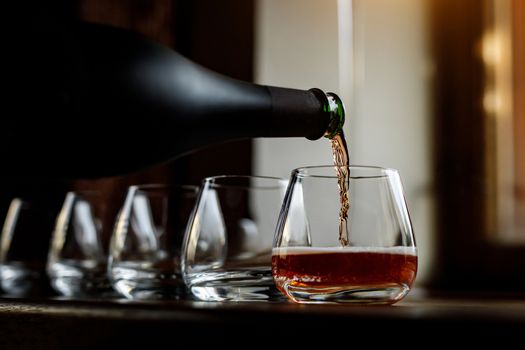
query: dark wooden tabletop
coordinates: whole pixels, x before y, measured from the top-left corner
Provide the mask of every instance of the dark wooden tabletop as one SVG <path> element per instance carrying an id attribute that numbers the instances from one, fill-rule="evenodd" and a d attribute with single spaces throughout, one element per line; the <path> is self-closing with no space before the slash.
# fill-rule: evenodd
<path id="1" fill-rule="evenodd" d="M 335 344 L 345 338 L 352 341 L 368 339 L 376 344 L 392 342 L 396 344 L 415 337 L 423 337 L 434 343 L 445 343 L 455 339 L 471 342 L 490 340 L 510 341 L 514 338 L 523 340 L 525 332 L 525 295 L 514 294 L 448 293 L 430 293 L 416 289 L 404 300 L 393 306 L 311 305 L 298 305 L 290 303 L 223 303 L 190 301 L 165 301 L 135 302 L 123 300 L 68 300 L 59 298 L 40 300 L 14 299 L 0 299 L 0 349 L 39 348 L 45 349 L 86 348 L 94 349 L 127 346 L 164 346 L 211 344 L 241 345 L 244 337 L 249 337 L 256 344 L 269 345 L 287 341 L 296 344 L 308 344 L 316 339 Z"/>

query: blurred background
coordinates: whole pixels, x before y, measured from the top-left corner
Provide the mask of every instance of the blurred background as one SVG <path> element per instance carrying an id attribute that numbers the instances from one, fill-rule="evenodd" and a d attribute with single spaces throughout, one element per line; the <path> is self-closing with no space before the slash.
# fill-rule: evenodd
<path id="1" fill-rule="evenodd" d="M 521 63 L 525 62 L 525 0 L 232 0 L 210 1 L 161 0 L 151 1 L 127 0 L 74 0 L 23 8 L 12 16 L 43 22 L 74 18 L 132 29 L 171 47 L 196 62 L 231 77 L 263 84 L 307 89 L 314 87 L 338 93 L 346 103 L 347 113 L 345 132 L 349 141 L 351 163 L 397 168 L 402 178 L 418 244 L 420 268 L 417 283 L 421 286 L 444 289 L 516 291 L 525 289 L 525 69 Z M 90 181 L 62 182 L 47 180 L 11 179 L 0 187 L 0 215 L 4 216 L 12 197 L 50 197 L 50 207 L 58 207 L 63 196 L 55 194 L 73 188 L 100 188 L 115 207 L 121 204 L 127 185 L 143 183 L 176 183 L 199 184 L 203 177 L 221 174 L 256 174 L 288 177 L 292 168 L 332 162 L 328 140 L 310 141 L 303 139 L 256 139 L 211 146 L 165 164 L 127 176 Z"/>

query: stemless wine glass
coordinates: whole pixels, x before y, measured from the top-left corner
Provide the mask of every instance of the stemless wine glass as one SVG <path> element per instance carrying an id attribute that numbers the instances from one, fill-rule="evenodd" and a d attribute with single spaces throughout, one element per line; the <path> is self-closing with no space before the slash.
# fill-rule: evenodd
<path id="1" fill-rule="evenodd" d="M 210 301 L 242 301 L 275 300 L 282 298 L 273 281 L 271 273 L 271 257 L 273 237 L 280 209 L 288 181 L 280 178 L 253 176 L 238 176 L 231 175 L 206 178 L 201 187 L 199 198 L 184 240 L 182 259 L 182 268 L 184 280 L 194 296 L 201 300 Z"/>
<path id="2" fill-rule="evenodd" d="M 298 168 L 293 171 L 276 230 L 272 260 L 272 273 L 278 289 L 293 301 L 300 303 L 368 303 L 391 304 L 397 302 L 407 294 L 416 276 L 417 260 L 415 241 L 399 175 L 397 170 L 364 166 L 350 166 L 345 169 L 338 169 L 333 165 Z M 347 182 L 349 205 L 348 218 L 344 232 L 349 242 L 343 247 L 340 238 L 339 225 L 341 205 L 337 174 L 346 172 L 350 173 Z"/>
<path id="3" fill-rule="evenodd" d="M 186 226 L 194 205 L 198 188 L 194 186 L 142 185 L 129 187 L 123 207 L 117 219 L 111 241 L 108 271 L 114 289 L 120 294 L 131 299 L 174 299 L 184 297 L 187 291 L 181 276 L 180 263 L 180 250 Z"/>
<path id="4" fill-rule="evenodd" d="M 51 242 L 47 264 L 47 271 L 52 287 L 58 292 L 68 297 L 81 296 L 112 296 L 112 289 L 107 276 L 107 266 L 110 232 L 115 212 L 111 213 L 106 202 L 99 191 L 78 190 L 67 194 L 63 206 L 57 218 Z"/>
<path id="5" fill-rule="evenodd" d="M 45 271 L 49 241 L 53 227 L 53 223 L 57 211 L 53 203 L 47 202 L 52 198 L 14 198 L 11 202 L 3 225 L 0 249 L 0 280 L 1 288 L 8 296 L 42 296 L 50 294 L 51 290 Z"/>

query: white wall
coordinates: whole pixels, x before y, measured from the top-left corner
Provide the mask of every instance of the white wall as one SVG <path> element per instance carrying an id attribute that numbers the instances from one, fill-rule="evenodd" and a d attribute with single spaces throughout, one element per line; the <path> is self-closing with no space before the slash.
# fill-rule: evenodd
<path id="1" fill-rule="evenodd" d="M 270 85 L 307 89 L 316 87 L 326 91 L 338 92 L 339 83 L 338 76 L 338 49 L 337 8 L 335 0 L 324 1 L 306 0 L 259 0 L 257 8 L 256 49 L 255 75 L 257 82 Z M 324 139 L 317 142 L 312 142 L 305 139 L 262 139 L 255 142 L 254 173 L 288 177 L 292 169 L 300 166 L 318 164 L 330 164 L 331 160 L 329 141 Z"/>
<path id="2" fill-rule="evenodd" d="M 433 253 L 433 204 L 431 164 L 429 85 L 431 70 L 426 37 L 425 0 L 353 0 L 351 10 L 347 7 L 351 0 L 339 0 L 340 17 L 338 22 L 338 0 L 259 0 L 257 5 L 256 50 L 256 81 L 263 84 L 301 88 L 306 89 L 314 87 L 340 94 L 347 105 L 347 120 L 345 128 L 349 143 L 351 164 L 376 165 L 398 169 L 402 178 L 417 240 L 420 264 L 418 282 L 424 282 L 432 265 Z M 292 168 L 307 165 L 331 164 L 330 144 L 324 139 L 314 142 L 303 139 L 260 139 L 255 141 L 254 172 L 259 174 L 288 177 Z"/>

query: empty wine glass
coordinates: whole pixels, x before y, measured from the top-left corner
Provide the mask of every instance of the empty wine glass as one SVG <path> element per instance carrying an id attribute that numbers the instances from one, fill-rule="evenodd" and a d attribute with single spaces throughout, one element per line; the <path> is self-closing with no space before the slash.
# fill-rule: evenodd
<path id="1" fill-rule="evenodd" d="M 124 204 L 117 219 L 111 241 L 108 271 L 113 287 L 119 294 L 131 299 L 171 299 L 185 297 L 186 289 L 181 276 L 180 261 L 181 245 L 188 220 L 195 203 L 197 187 L 190 186 L 142 185 L 140 186 L 131 186 L 128 190 Z"/>
<path id="2" fill-rule="evenodd" d="M 301 167 L 293 171 L 276 230 L 272 261 L 272 273 L 279 290 L 293 301 L 301 303 L 374 303 L 391 304 L 401 299 L 408 293 L 415 279 L 417 268 L 416 248 L 410 220 L 399 175 L 396 170 L 375 167 L 351 166 L 341 171 L 334 166 Z M 343 231 L 339 231 L 340 223 L 341 203 L 337 175 L 349 171 L 347 183 L 349 204 L 347 223 L 342 225 Z M 340 234 L 349 236 L 341 239 Z"/>
<path id="3" fill-rule="evenodd" d="M 112 289 L 107 276 L 107 263 L 110 233 L 114 217 L 108 210 L 108 206 L 100 192 L 83 190 L 67 193 L 64 203 L 56 221 L 47 262 L 47 271 L 52 287 L 61 294 L 69 297 L 78 296 L 111 296 Z"/>
<path id="4" fill-rule="evenodd" d="M 275 300 L 282 298 L 273 281 L 271 273 L 271 252 L 274 232 L 287 183 L 285 179 L 256 176 L 238 176 L 231 175 L 206 178 L 201 187 L 197 205 L 188 227 L 183 246 L 182 267 L 184 280 L 194 296 L 201 300 L 210 301 L 242 301 Z"/>
<path id="5" fill-rule="evenodd" d="M 45 270 L 48 249 L 56 211 L 53 205 L 44 198 L 37 199 L 15 198 L 11 201 L 2 229 L 0 249 L 0 279 L 1 289 L 9 296 L 42 296 L 51 293 Z"/>

